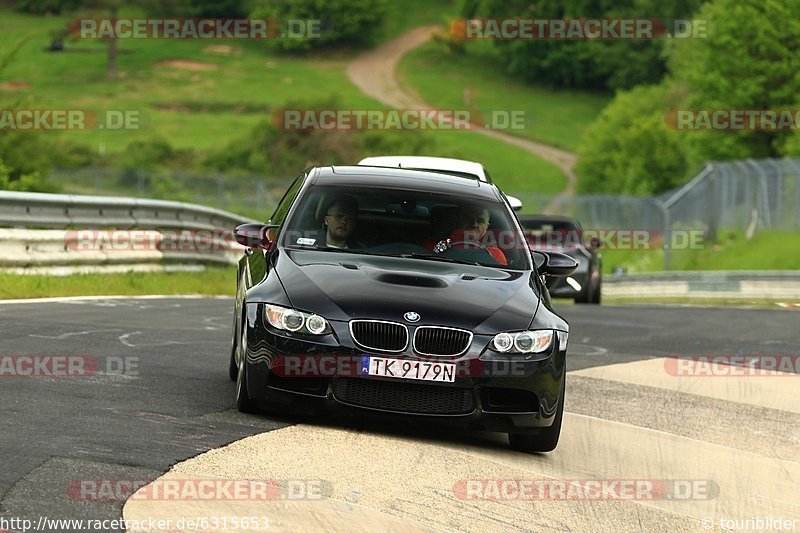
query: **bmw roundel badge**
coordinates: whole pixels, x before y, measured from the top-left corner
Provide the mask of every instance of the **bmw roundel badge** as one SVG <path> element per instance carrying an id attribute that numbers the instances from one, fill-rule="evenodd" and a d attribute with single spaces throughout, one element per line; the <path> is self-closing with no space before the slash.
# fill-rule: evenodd
<path id="1" fill-rule="evenodd" d="M 418 313 L 411 311 L 404 313 L 404 317 L 406 321 L 414 323 L 420 320 L 420 316 Z"/>

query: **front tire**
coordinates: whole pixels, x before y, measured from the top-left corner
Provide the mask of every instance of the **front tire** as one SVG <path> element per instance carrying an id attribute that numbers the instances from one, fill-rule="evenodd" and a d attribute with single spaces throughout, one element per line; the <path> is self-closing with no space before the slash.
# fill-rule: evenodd
<path id="1" fill-rule="evenodd" d="M 238 367 L 235 359 L 236 349 L 237 351 L 238 326 L 236 318 L 237 315 L 235 305 L 234 308 L 234 317 L 232 329 L 232 334 L 231 345 L 232 343 L 229 365 L 229 378 L 236 383 L 238 374 Z"/>
<path id="2" fill-rule="evenodd" d="M 259 411 L 257 402 L 249 397 L 247 386 L 246 363 L 246 341 L 243 333 L 240 345 L 240 360 L 237 368 L 236 385 L 236 403 L 239 411 L 245 413 L 258 413 Z"/>
<path id="3" fill-rule="evenodd" d="M 232 349 L 230 358 L 229 367 L 229 376 L 232 381 L 236 382 L 238 375 L 238 367 L 235 360 L 236 345 Z"/>
<path id="4" fill-rule="evenodd" d="M 514 450 L 526 453 L 540 453 L 553 451 L 557 446 L 559 440 L 563 416 L 565 392 L 566 385 L 564 384 L 559 398 L 559 402 L 553 424 L 549 427 L 540 429 L 538 433 L 534 434 L 522 434 L 508 433 L 510 447 Z"/>
<path id="5" fill-rule="evenodd" d="M 575 303 L 584 304 L 600 304 L 601 292 L 601 282 L 599 277 L 595 283 L 590 283 L 579 295 L 575 297 Z"/>
<path id="6" fill-rule="evenodd" d="M 601 302 L 601 288 L 602 282 L 599 278 L 596 286 L 593 292 L 592 303 L 596 304 L 600 304 Z"/>

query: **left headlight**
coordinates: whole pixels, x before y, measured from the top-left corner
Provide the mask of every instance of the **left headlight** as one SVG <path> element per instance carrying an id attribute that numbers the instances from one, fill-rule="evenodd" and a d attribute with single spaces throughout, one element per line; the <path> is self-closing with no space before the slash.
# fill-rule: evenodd
<path id="1" fill-rule="evenodd" d="M 552 344 L 556 333 L 552 330 L 528 330 L 519 332 L 505 332 L 497 334 L 490 343 L 490 348 L 495 351 L 502 353 L 520 353 L 524 354 L 535 353 L 541 353 L 547 351 Z"/>
<path id="2" fill-rule="evenodd" d="M 266 321 L 273 327 L 277 329 L 297 333 L 315 335 L 323 335 L 333 333 L 328 321 L 319 315 L 306 313 L 290 308 L 275 305 L 267 304 L 265 311 Z"/>

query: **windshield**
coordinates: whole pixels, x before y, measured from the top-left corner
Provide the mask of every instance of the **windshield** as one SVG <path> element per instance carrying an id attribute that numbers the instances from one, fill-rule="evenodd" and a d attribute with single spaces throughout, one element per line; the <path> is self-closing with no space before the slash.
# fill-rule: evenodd
<path id="1" fill-rule="evenodd" d="M 331 186 L 317 186 L 307 191 L 281 230 L 279 241 L 282 246 L 328 250 L 436 261 L 444 261 L 514 269 L 530 269 L 529 252 L 505 204 L 491 200 L 479 200 L 452 195 L 417 191 L 404 191 L 376 188 L 347 188 Z"/>
<path id="2" fill-rule="evenodd" d="M 554 248 L 562 248 L 573 249 L 579 245 L 583 244 L 583 234 L 579 227 L 574 223 L 568 220 L 540 219 L 531 219 L 527 218 L 520 221 L 521 226 L 528 243 L 533 249 Z"/>

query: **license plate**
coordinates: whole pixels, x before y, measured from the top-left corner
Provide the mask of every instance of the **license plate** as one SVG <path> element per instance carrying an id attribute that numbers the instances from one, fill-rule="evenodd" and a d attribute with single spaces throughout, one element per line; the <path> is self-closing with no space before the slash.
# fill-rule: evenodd
<path id="1" fill-rule="evenodd" d="M 362 360 L 361 375 L 378 376 L 441 382 L 455 382 L 456 364 L 450 363 L 423 361 L 416 361 L 364 356 Z"/>

